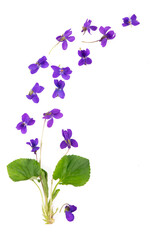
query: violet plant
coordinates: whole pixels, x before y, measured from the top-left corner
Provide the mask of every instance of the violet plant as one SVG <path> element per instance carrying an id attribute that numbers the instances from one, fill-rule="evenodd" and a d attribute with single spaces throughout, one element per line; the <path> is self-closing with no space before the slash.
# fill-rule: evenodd
<path id="1" fill-rule="evenodd" d="M 29 140 L 30 141 L 25 143 L 31 147 L 31 152 L 35 155 L 35 159 L 23 158 L 18 159 L 8 164 L 7 169 L 9 177 L 15 182 L 21 181 L 30 180 L 36 185 L 40 192 L 42 201 L 42 208 L 43 218 L 47 225 L 55 222 L 54 217 L 58 210 L 61 212 L 63 208 L 66 218 L 70 222 L 74 220 L 74 213 L 78 208 L 74 205 L 66 203 L 59 210 L 58 206 L 55 210 L 53 207 L 53 203 L 61 189 L 57 186 L 70 185 L 77 187 L 85 185 L 88 181 L 90 177 L 90 163 L 87 158 L 76 155 L 68 155 L 68 153 L 72 147 L 77 148 L 79 143 L 72 137 L 72 130 L 68 129 L 66 130 L 62 129 L 62 140 L 58 147 L 62 149 L 67 148 L 67 151 L 57 164 L 53 173 L 50 182 L 48 179 L 48 174 L 46 170 L 42 168 L 42 148 L 44 131 L 45 127 L 50 128 L 53 126 L 55 119 L 57 120 L 62 118 L 63 114 L 60 109 L 55 108 L 45 113 L 42 114 L 43 123 L 41 139 L 36 138 Z M 54 72 L 51 72 L 56 88 L 52 93 L 53 100 L 57 97 L 64 99 L 65 97 L 64 86 L 65 88 L 65 81 L 56 79 L 59 77 L 69 81 L 72 70 L 68 67 L 63 67 L 52 65 L 51 68 Z M 116 36 L 115 32 L 108 26 L 104 27 L 100 26 L 98 31 L 103 35 L 97 40 L 89 43 L 100 42 L 102 47 L 105 47 L 108 41 L 114 39 Z M 71 29 L 64 31 L 64 34 L 60 35 L 55 39 L 59 42 L 50 50 L 49 54 L 60 43 L 62 43 L 62 49 L 66 50 L 68 46 L 68 42 L 74 42 L 75 38 L 72 34 Z M 35 124 L 35 120 L 25 113 L 21 117 L 22 121 L 17 124 L 16 129 L 21 131 L 22 135 L 27 133 L 27 127 Z M 41 92 L 45 90 L 44 87 L 36 83 L 26 96 L 28 99 L 34 101 L 32 102 L 38 105 L 39 101 L 38 92 L 41 96 Z M 81 59 L 78 62 L 78 66 L 89 65 L 93 62 L 91 58 L 89 58 L 90 52 L 88 48 L 81 50 L 81 48 L 76 52 Z M 46 56 L 44 56 L 35 63 L 28 66 L 31 74 L 36 74 L 40 68 L 46 69 L 49 65 Z M 123 18 L 122 26 L 124 27 L 130 25 L 137 26 L 139 23 L 135 14 L 129 18 L 127 17 Z M 95 26 L 91 26 L 92 21 L 87 19 L 83 26 L 81 31 L 84 35 L 87 31 L 91 36 L 91 31 L 95 32 L 98 28 Z M 83 41 L 81 42 L 88 43 Z"/>

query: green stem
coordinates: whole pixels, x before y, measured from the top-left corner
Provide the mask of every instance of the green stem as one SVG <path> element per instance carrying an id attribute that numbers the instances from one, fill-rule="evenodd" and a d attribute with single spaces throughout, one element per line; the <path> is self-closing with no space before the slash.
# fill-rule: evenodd
<path id="1" fill-rule="evenodd" d="M 57 44 L 53 46 L 49 52 L 50 55 L 51 52 L 60 42 L 57 43 Z"/>
<path id="2" fill-rule="evenodd" d="M 44 203 L 43 195 L 41 190 L 37 183 L 32 179 L 32 183 L 33 181 L 35 185 L 36 185 L 40 192 L 42 201 L 43 209 L 45 208 Z"/>
<path id="3" fill-rule="evenodd" d="M 47 119 L 44 119 L 44 123 L 43 126 L 41 139 L 40 146 L 40 161 L 39 159 L 40 166 L 41 168 L 41 159 L 42 149 L 43 137 L 44 131 L 46 120 Z"/>
<path id="4" fill-rule="evenodd" d="M 52 194 L 55 192 L 58 185 L 61 181 L 60 179 L 55 186 L 52 192 Z M 51 196 L 52 196 L 52 195 L 51 194 Z"/>

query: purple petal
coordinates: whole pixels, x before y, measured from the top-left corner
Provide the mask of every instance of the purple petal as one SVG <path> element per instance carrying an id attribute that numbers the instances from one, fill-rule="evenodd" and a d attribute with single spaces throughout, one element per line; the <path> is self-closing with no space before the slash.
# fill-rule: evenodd
<path id="1" fill-rule="evenodd" d="M 81 65 L 85 64 L 85 60 L 84 59 L 80 59 L 78 63 L 79 66 L 83 66 Z"/>
<path id="2" fill-rule="evenodd" d="M 58 95 L 62 100 L 65 96 L 65 94 L 63 90 L 61 89 L 62 90 L 58 90 Z"/>
<path id="3" fill-rule="evenodd" d="M 88 56 L 90 54 L 90 50 L 88 49 L 86 49 L 85 54 L 86 52 L 86 56 Z"/>
<path id="4" fill-rule="evenodd" d="M 39 147 L 33 147 L 31 152 L 35 152 L 39 150 Z"/>
<path id="5" fill-rule="evenodd" d="M 54 79 L 54 83 L 56 87 L 59 87 L 59 83 L 58 85 L 59 81 L 56 79 Z"/>
<path id="6" fill-rule="evenodd" d="M 81 58 L 82 57 L 82 53 L 81 50 L 78 50 L 78 54 Z"/>
<path id="7" fill-rule="evenodd" d="M 100 33 L 103 33 L 101 34 L 105 35 L 105 28 L 101 26 L 99 29 Z"/>
<path id="8" fill-rule="evenodd" d="M 47 123 L 47 127 L 52 127 L 53 123 L 53 118 L 51 118 Z"/>
<path id="9" fill-rule="evenodd" d="M 65 211 L 66 219 L 71 222 L 72 221 L 74 220 L 74 215 L 69 211 Z"/>
<path id="10" fill-rule="evenodd" d="M 67 143 L 64 141 L 62 141 L 60 145 L 60 148 L 63 149 L 67 147 Z"/>
<path id="11" fill-rule="evenodd" d="M 75 37 L 73 36 L 69 36 L 71 37 L 67 37 L 67 39 L 69 42 L 73 42 L 75 39 Z"/>
<path id="12" fill-rule="evenodd" d="M 76 140 L 72 139 L 70 139 L 71 143 L 71 146 L 76 147 L 78 147 L 78 144 Z"/>
<path id="13" fill-rule="evenodd" d="M 58 96 L 58 89 L 55 89 L 54 93 L 53 93 L 52 97 L 55 98 Z"/>
<path id="14" fill-rule="evenodd" d="M 134 26 L 136 26 L 141 23 L 136 20 L 132 20 L 132 25 Z"/>
<path id="15" fill-rule="evenodd" d="M 35 122 L 36 121 L 32 118 L 31 117 L 27 124 L 28 125 L 33 125 Z"/>
<path id="16" fill-rule="evenodd" d="M 24 124 L 23 122 L 19 122 L 16 127 L 18 130 L 22 130 L 21 129 Z"/>
<path id="17" fill-rule="evenodd" d="M 59 119 L 64 116 L 63 115 L 60 111 L 59 113 L 53 116 L 54 118 Z"/>
<path id="18" fill-rule="evenodd" d="M 107 43 L 107 38 L 103 38 L 101 41 L 102 48 L 103 47 L 105 47 Z"/>
<path id="19" fill-rule="evenodd" d="M 26 95 L 27 98 L 31 100 L 33 98 L 33 94 L 31 95 Z"/>
<path id="20" fill-rule="evenodd" d="M 116 35 L 114 31 L 109 31 L 106 35 L 107 39 L 111 39 L 115 38 Z"/>
<path id="21" fill-rule="evenodd" d="M 26 123 L 28 123 L 30 119 L 29 115 L 26 113 L 25 112 L 22 116 L 22 121 Z"/>
<path id="22" fill-rule="evenodd" d="M 69 211 L 73 212 L 77 210 L 77 207 L 73 205 L 69 205 Z"/>
<path id="23" fill-rule="evenodd" d="M 32 64 L 27 67 L 30 69 L 31 74 L 33 74 L 37 72 L 39 68 L 40 67 L 36 64 Z"/>
<path id="24" fill-rule="evenodd" d="M 64 34 L 65 37 L 67 37 L 71 35 L 72 33 L 71 29 L 67 30 L 66 30 Z"/>
<path id="25" fill-rule="evenodd" d="M 63 36 L 58 36 L 57 35 L 56 40 L 61 41 L 62 37 Z"/>
<path id="26" fill-rule="evenodd" d="M 44 56 L 38 60 L 38 64 L 40 65 L 44 63 L 45 61 L 46 63 L 47 58 Z"/>
<path id="27" fill-rule="evenodd" d="M 98 30 L 97 29 L 97 27 L 95 26 L 90 26 L 90 29 L 94 31 Z"/>
<path id="28" fill-rule="evenodd" d="M 92 62 L 93 61 L 89 58 L 87 58 L 85 59 L 86 63 L 87 64 L 91 64 Z"/>
<path id="29" fill-rule="evenodd" d="M 22 134 L 26 134 L 27 130 L 27 128 L 24 124 L 24 126 L 22 126 L 21 130 Z"/>
<path id="30" fill-rule="evenodd" d="M 68 136 L 69 140 L 72 136 L 72 132 L 71 129 L 67 129 Z"/>
<path id="31" fill-rule="evenodd" d="M 41 68 L 47 68 L 49 65 L 49 63 L 45 61 L 46 62 L 44 62 L 40 64 Z"/>
<path id="32" fill-rule="evenodd" d="M 135 18 L 137 18 L 135 14 L 133 14 L 130 19 L 133 21 L 137 19 Z"/>
<path id="33" fill-rule="evenodd" d="M 35 94 L 32 99 L 34 103 L 38 103 L 39 102 L 39 98 L 38 98 L 37 94 Z"/>
<path id="34" fill-rule="evenodd" d="M 66 50 L 68 45 L 66 40 L 64 40 L 62 44 L 63 51 L 64 50 Z"/>

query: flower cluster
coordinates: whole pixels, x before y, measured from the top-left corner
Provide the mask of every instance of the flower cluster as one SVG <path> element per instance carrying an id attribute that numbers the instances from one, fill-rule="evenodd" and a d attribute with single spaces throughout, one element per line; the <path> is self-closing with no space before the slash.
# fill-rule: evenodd
<path id="1" fill-rule="evenodd" d="M 58 173 L 62 169 L 62 180 L 59 176 L 55 178 L 53 177 L 54 180 L 60 179 L 51 193 L 51 198 L 48 202 L 48 194 L 47 179 L 47 172 L 42 169 L 40 170 L 41 174 L 39 175 L 40 179 L 36 179 L 41 182 L 45 197 L 46 202 L 42 209 L 47 223 L 52 223 L 54 213 L 51 205 L 53 200 L 60 190 L 56 188 L 59 183 L 62 184 L 63 177 L 64 171 L 62 166 L 58 167 Z M 64 67 L 53 65 L 52 64 L 50 69 L 54 70 L 51 74 L 54 80 L 55 89 L 51 96 L 55 99 L 57 97 L 64 99 L 65 97 L 64 86 L 65 88 L 65 80 L 69 80 L 72 73 L 72 70 L 67 66 Z M 28 142 L 25 143 L 31 147 L 31 153 L 32 151 L 35 155 L 37 161 L 37 151 L 40 150 L 40 159 L 38 164 L 41 168 L 41 155 L 42 141 L 45 124 L 49 128 L 53 127 L 54 119 L 59 119 L 63 117 L 63 113 L 61 113 L 61 110 L 57 108 L 53 108 L 53 109 L 47 112 L 43 113 L 44 124 L 43 126 L 42 135 L 39 148 L 38 144 L 39 142 L 38 138 L 32 139 Z M 98 29 L 100 34 L 101 34 L 100 38 L 96 40 L 88 43 L 98 43 L 104 48 L 107 45 L 108 41 L 112 40 L 116 37 L 116 33 L 112 30 L 110 26 L 102 26 L 98 27 L 90 24 L 93 22 L 89 19 L 87 19 L 83 25 L 81 31 L 84 35 L 87 31 L 90 35 Z M 71 165 L 67 158 L 69 158 L 67 154 L 71 147 L 78 148 L 78 143 L 72 136 L 72 130 L 68 129 L 66 130 L 62 129 L 62 133 L 63 139 L 60 144 L 60 148 L 63 149 L 67 148 L 67 152 L 61 160 L 64 159 L 64 165 L 70 164 Z M 68 42 L 73 42 L 75 39 L 70 28 L 63 33 L 55 38 L 58 42 L 51 50 L 60 43 L 62 43 L 62 49 L 65 50 L 68 48 Z M 21 121 L 17 124 L 16 129 L 21 131 L 22 134 L 26 134 L 28 126 L 34 125 L 35 120 L 25 113 L 21 117 Z M 92 60 L 89 56 L 91 51 L 88 48 L 84 49 L 80 48 L 77 52 L 80 59 L 78 62 L 78 66 L 88 65 L 92 64 Z M 39 68 L 47 68 L 49 64 L 46 56 L 42 56 L 44 57 L 39 58 L 37 62 L 29 65 L 28 67 L 32 75 L 38 72 Z M 38 104 L 39 100 L 38 94 L 44 91 L 44 87 L 39 85 L 39 83 L 35 83 L 35 84 L 26 96 L 30 100 Z M 74 213 L 77 209 L 76 205 L 65 204 L 65 213 L 66 219 L 70 222 L 74 220 Z M 130 17 L 124 17 L 122 25 L 124 27 L 131 25 L 136 26 L 140 24 L 135 14 Z M 84 171 L 81 180 L 82 180 L 79 185 L 76 185 L 76 179 L 71 182 L 73 183 L 68 182 L 70 179 L 67 178 L 67 180 L 64 184 L 71 184 L 75 186 L 83 186 L 83 176 L 85 177 L 86 173 Z M 73 163 L 73 172 L 72 177 L 77 173 L 77 180 L 80 174 L 78 174 L 81 169 L 76 169 Z M 65 169 L 70 172 L 69 166 L 63 166 L 67 168 Z M 79 157 L 76 162 L 76 158 L 74 163 L 78 162 Z M 84 44 L 89 42 L 82 41 Z M 91 172 L 88 169 L 87 173 Z M 57 79 L 58 77 L 63 79 Z M 74 155 L 71 156 L 73 159 Z M 36 161 L 34 160 L 34 161 L 36 165 Z M 31 180 L 32 178 L 28 176 Z M 82 161 L 82 165 L 84 165 Z"/>

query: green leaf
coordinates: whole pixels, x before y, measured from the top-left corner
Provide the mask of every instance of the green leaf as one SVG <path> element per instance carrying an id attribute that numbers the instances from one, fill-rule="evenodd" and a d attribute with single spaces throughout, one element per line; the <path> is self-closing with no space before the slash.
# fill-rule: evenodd
<path id="1" fill-rule="evenodd" d="M 43 169 L 41 169 L 41 183 L 42 181 L 43 190 L 47 198 L 48 198 L 48 176 L 47 172 Z"/>
<path id="2" fill-rule="evenodd" d="M 54 200 L 59 192 L 60 190 L 61 189 L 56 189 L 52 194 L 52 200 Z"/>
<path id="3" fill-rule="evenodd" d="M 20 158 L 22 159 L 18 159 L 12 162 L 7 165 L 7 169 L 9 176 L 12 180 L 16 182 L 17 181 L 21 181 L 30 179 L 34 179 L 40 176 L 41 171 L 40 166 L 40 165 L 36 160 L 32 159 Z"/>
<path id="4" fill-rule="evenodd" d="M 89 180 L 90 176 L 90 164 L 88 159 L 79 156 L 73 155 L 65 155 L 58 163 L 53 174 L 53 179 L 55 180 L 60 179 L 60 184 L 66 185 L 70 184 L 74 186 L 81 186 L 83 185 Z"/>

